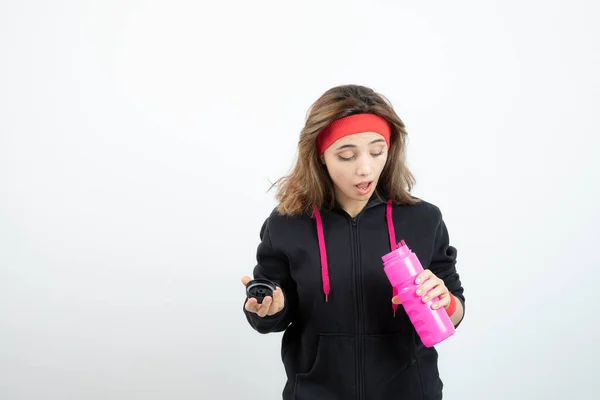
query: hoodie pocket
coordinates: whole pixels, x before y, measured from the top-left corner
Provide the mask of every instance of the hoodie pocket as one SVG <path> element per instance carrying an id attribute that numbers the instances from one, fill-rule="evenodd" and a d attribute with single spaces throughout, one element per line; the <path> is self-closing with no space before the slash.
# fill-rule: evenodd
<path id="1" fill-rule="evenodd" d="M 423 394 L 419 369 L 414 353 L 414 347 L 411 340 L 412 336 L 409 332 L 403 333 L 365 336 L 365 358 L 364 381 L 367 398 L 376 399 L 410 398 L 421 398 Z"/>
<path id="2" fill-rule="evenodd" d="M 356 398 L 356 358 L 355 353 L 356 339 L 352 335 L 322 334 L 319 337 L 315 361 L 311 369 L 305 373 L 296 374 L 295 395 L 295 400 L 351 400 Z"/>

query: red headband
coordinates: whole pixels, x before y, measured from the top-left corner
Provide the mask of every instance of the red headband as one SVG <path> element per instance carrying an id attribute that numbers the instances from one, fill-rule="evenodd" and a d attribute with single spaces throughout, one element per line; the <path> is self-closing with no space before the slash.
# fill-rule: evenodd
<path id="1" fill-rule="evenodd" d="M 319 155 L 322 155 L 327 148 L 336 141 L 345 136 L 365 132 L 373 132 L 381 134 L 384 137 L 389 149 L 390 143 L 390 138 L 391 130 L 387 121 L 383 118 L 374 114 L 356 114 L 336 120 L 325 128 L 317 137 L 317 146 Z"/>

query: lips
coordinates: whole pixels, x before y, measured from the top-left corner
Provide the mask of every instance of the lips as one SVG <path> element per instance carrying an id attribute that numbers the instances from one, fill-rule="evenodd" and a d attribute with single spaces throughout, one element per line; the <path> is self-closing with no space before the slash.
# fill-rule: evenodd
<path id="1" fill-rule="evenodd" d="M 372 184 L 372 181 L 364 181 L 366 182 L 362 182 L 354 186 L 358 189 L 357 190 L 362 194 L 365 194 L 369 192 L 371 188 Z"/>

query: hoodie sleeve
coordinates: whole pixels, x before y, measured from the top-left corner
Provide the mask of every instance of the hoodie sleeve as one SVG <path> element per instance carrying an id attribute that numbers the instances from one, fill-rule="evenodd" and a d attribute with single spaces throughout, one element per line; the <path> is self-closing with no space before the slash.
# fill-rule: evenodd
<path id="1" fill-rule="evenodd" d="M 431 261 L 429 268 L 438 278 L 442 279 L 450 292 L 461 302 L 464 310 L 465 304 L 464 289 L 460 280 L 460 277 L 456 269 L 457 249 L 449 244 L 449 236 L 447 227 L 440 215 L 440 219 L 435 233 L 434 246 Z M 455 328 L 462 322 L 462 318 L 456 325 Z"/>
<path id="2" fill-rule="evenodd" d="M 268 279 L 272 281 L 281 288 L 285 299 L 284 308 L 276 314 L 271 316 L 260 317 L 254 313 L 246 311 L 244 306 L 243 311 L 251 327 L 260 333 L 264 334 L 272 332 L 280 332 L 285 330 L 292 320 L 297 301 L 296 287 L 290 273 L 289 261 L 286 255 L 281 251 L 274 248 L 271 241 L 269 230 L 269 219 L 267 219 L 261 228 L 260 237 L 261 241 L 258 246 L 257 251 L 257 263 L 253 270 L 254 279 Z M 244 305 L 245 307 L 246 298 L 244 298 Z"/>

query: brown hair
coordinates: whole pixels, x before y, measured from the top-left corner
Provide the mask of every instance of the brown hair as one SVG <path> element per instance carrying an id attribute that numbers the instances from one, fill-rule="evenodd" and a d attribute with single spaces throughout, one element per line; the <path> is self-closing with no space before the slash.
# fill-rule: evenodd
<path id="1" fill-rule="evenodd" d="M 414 177 L 405 164 L 405 149 L 407 132 L 404 124 L 386 98 L 367 87 L 356 85 L 344 85 L 331 88 L 322 95 L 309 109 L 305 124 L 301 132 L 298 145 L 298 156 L 294 167 L 290 174 L 277 180 L 271 187 L 278 186 L 276 198 L 279 202 L 277 209 L 280 214 L 285 215 L 311 214 L 314 206 L 321 207 L 335 204 L 335 198 L 333 184 L 325 166 L 321 163 L 317 150 L 316 138 L 321 131 L 336 119 L 359 113 L 372 113 L 384 118 L 390 124 L 391 130 L 390 147 L 388 157 L 377 186 L 377 194 L 393 200 L 395 204 L 415 204 L 419 200 L 409 194 L 415 183 Z"/>

